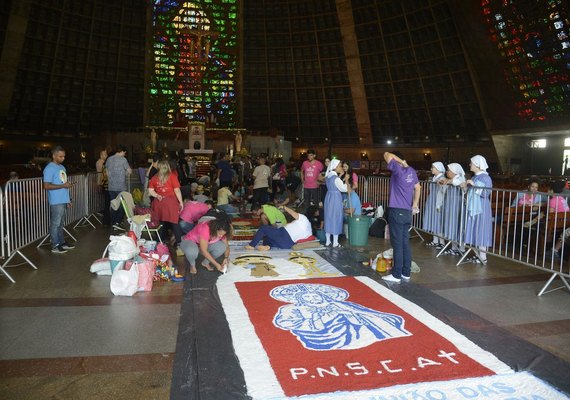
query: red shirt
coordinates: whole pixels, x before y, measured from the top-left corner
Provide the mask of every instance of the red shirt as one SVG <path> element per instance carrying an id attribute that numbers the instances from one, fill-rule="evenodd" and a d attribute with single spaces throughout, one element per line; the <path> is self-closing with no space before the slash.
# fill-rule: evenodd
<path id="1" fill-rule="evenodd" d="M 149 182 L 149 188 L 154 189 L 156 193 L 164 197 L 169 196 L 175 196 L 174 189 L 176 188 L 180 188 L 180 184 L 176 175 L 172 173 L 170 173 L 167 180 L 162 185 L 159 181 L 158 174 L 154 175 L 152 179 Z"/>

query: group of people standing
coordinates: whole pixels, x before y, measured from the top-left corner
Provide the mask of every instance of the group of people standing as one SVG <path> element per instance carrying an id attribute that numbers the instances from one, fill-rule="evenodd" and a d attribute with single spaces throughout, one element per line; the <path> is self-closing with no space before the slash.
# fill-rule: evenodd
<path id="1" fill-rule="evenodd" d="M 475 255 L 467 260 L 471 262 L 487 264 L 486 249 L 492 245 L 493 235 L 492 230 L 491 195 L 492 181 L 487 171 L 488 165 L 484 157 L 477 155 L 471 158 L 469 166 L 472 177 L 468 179 L 462 166 L 457 163 L 449 163 L 446 170 L 442 162 L 433 162 L 431 168 L 432 178 L 428 196 L 425 204 L 422 229 L 434 234 L 433 240 L 426 245 L 440 249 L 444 247 L 448 239 L 451 243 L 451 248 L 447 249 L 443 254 L 462 255 L 465 251 L 464 244 L 468 244 L 478 249 Z"/>
<path id="2" fill-rule="evenodd" d="M 444 240 L 472 245 L 478 249 L 477 257 L 480 262 L 486 263 L 486 248 L 492 245 L 492 235 L 490 199 L 491 179 L 486 171 L 488 166 L 484 157 L 478 155 L 471 158 L 470 167 L 473 177 L 467 180 L 461 164 L 451 163 L 445 168 L 441 162 L 432 163 L 432 183 L 424 210 L 423 229 L 435 234 L 431 246 L 444 246 Z M 172 230 L 178 255 L 184 254 L 189 261 L 192 273 L 196 273 L 195 263 L 199 254 L 204 255 L 203 267 L 222 271 L 226 268 L 229 249 L 227 237 L 231 229 L 231 221 L 226 213 L 211 214 L 204 219 L 213 207 L 213 202 L 207 197 L 201 201 L 183 197 L 178 172 L 167 159 L 155 163 L 149 170 L 148 190 L 151 200 L 151 209 L 156 219 Z M 358 196 L 352 197 L 358 184 L 358 178 L 349 165 L 335 158 L 325 158 L 324 164 L 316 160 L 314 151 L 310 150 L 300 169 L 300 176 L 308 209 L 313 209 L 323 199 L 321 213 L 327 246 L 340 247 L 339 235 L 343 233 L 347 198 L 359 204 Z M 410 279 L 411 265 L 411 253 L 408 234 L 414 214 L 419 212 L 420 187 L 416 172 L 399 153 L 385 152 L 384 159 L 391 173 L 388 221 L 392 246 L 394 250 L 392 273 L 382 278 L 392 282 Z M 64 252 L 74 247 L 65 242 L 62 231 L 64 211 L 71 201 L 69 197 L 69 186 L 63 164 L 65 153 L 61 146 L 52 150 L 53 161 L 44 169 L 44 185 L 50 201 L 50 232 L 53 252 Z M 275 208 L 288 213 L 293 221 L 287 225 L 284 215 L 279 223 L 263 225 L 249 244 L 250 248 L 280 247 L 289 248 L 298 240 L 305 238 L 312 233 L 310 218 L 282 204 Z M 125 156 L 127 151 L 124 146 L 120 146 L 109 158 L 105 149 L 97 162 L 98 184 L 105 189 L 106 203 L 127 189 L 125 181 L 131 170 Z M 276 162 L 271 168 L 266 165 L 266 158 L 262 155 L 251 172 L 253 187 L 252 201 L 254 210 L 260 209 L 260 205 L 266 203 L 270 176 L 278 187 L 288 176 L 284 163 Z M 231 187 L 234 176 L 227 155 L 220 160 L 216 177 L 221 189 Z M 108 216 L 111 224 L 119 224 L 123 217 L 120 211 Z M 462 204 L 463 192 L 469 188 L 466 205 Z M 193 183 L 191 193 L 197 196 L 198 183 Z M 451 252 L 462 250 L 452 247 Z M 218 261 L 223 254 L 224 260 Z"/>

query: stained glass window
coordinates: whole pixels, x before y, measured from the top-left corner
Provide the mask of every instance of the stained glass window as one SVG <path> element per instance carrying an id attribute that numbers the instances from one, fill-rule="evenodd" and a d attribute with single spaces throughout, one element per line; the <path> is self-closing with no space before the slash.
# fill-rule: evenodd
<path id="1" fill-rule="evenodd" d="M 570 26 L 568 2 L 564 0 L 540 0 L 531 2 L 500 0 L 481 0 L 482 12 L 487 24 L 489 37 L 495 43 L 500 54 L 505 63 L 504 75 L 516 95 L 516 111 L 520 118 L 531 121 L 543 121 L 568 116 L 570 112 Z"/>
<path id="2" fill-rule="evenodd" d="M 165 0 L 154 0 L 153 5 L 153 64 L 151 70 L 149 93 L 149 124 L 155 126 L 184 126 L 190 121 L 215 122 L 216 126 L 227 128 L 236 127 L 238 118 L 237 113 L 237 102 L 235 88 L 238 64 L 238 0 L 199 0 L 195 1 Z"/>

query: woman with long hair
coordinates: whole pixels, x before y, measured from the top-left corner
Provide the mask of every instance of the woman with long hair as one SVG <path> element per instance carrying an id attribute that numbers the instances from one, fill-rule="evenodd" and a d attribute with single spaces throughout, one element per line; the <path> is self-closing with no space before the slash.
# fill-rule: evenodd
<path id="1" fill-rule="evenodd" d="M 201 265 L 209 271 L 213 271 L 214 267 L 222 273 L 226 273 L 230 253 L 227 235 L 231 230 L 230 220 L 226 218 L 216 218 L 198 223 L 189 233 L 185 235 L 182 241 L 181 248 L 190 265 L 190 274 L 197 274 L 196 265 L 197 259 L 201 254 L 204 258 Z M 219 258 L 224 254 L 224 258 L 222 262 L 218 262 Z"/>
<path id="2" fill-rule="evenodd" d="M 171 172 L 170 164 L 166 159 L 158 162 L 157 167 L 158 171 L 152 178 L 149 183 L 149 195 L 155 199 L 152 203 L 152 212 L 155 219 L 160 221 L 165 228 L 171 228 L 175 238 L 177 246 L 177 256 L 183 255 L 180 249 L 180 245 L 182 233 L 179 223 L 179 214 L 183 207 L 183 202 L 177 175 Z"/>

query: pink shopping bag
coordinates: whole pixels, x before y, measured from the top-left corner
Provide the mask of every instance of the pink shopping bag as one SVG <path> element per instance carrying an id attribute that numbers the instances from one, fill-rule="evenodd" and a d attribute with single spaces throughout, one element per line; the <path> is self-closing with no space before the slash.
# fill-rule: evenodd
<path id="1" fill-rule="evenodd" d="M 152 291 L 153 283 L 153 275 L 154 277 L 156 267 L 155 262 L 151 261 L 144 261 L 140 262 L 128 262 L 125 267 L 126 271 L 130 269 L 132 265 L 136 264 L 138 269 L 138 291 Z"/>

